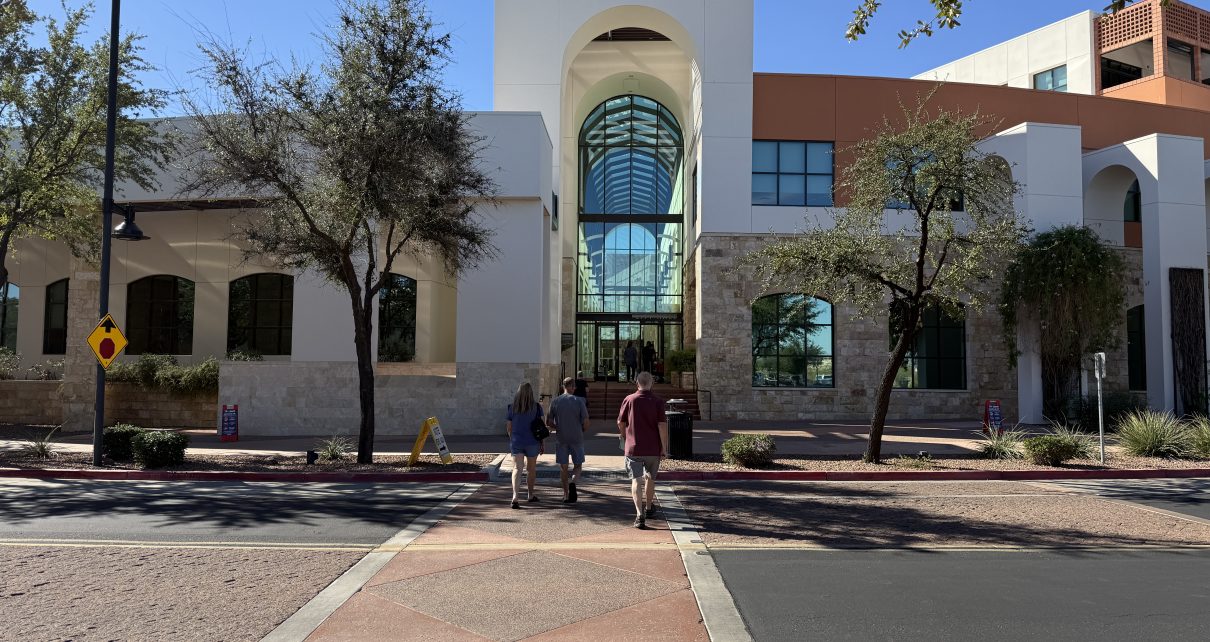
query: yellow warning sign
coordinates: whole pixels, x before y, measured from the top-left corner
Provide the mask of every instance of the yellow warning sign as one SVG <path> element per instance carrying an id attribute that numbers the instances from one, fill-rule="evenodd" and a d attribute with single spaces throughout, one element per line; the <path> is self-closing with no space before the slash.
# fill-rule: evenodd
<path id="1" fill-rule="evenodd" d="M 423 447 L 430 433 L 443 464 L 449 464 L 453 463 L 452 455 L 448 448 L 438 421 L 435 417 L 429 417 L 423 424 L 408 461 L 408 466 L 414 466 L 418 461 Z"/>
<path id="2" fill-rule="evenodd" d="M 88 343 L 103 368 L 107 369 L 121 352 L 129 343 L 114 321 L 111 315 L 107 314 L 87 337 Z"/>

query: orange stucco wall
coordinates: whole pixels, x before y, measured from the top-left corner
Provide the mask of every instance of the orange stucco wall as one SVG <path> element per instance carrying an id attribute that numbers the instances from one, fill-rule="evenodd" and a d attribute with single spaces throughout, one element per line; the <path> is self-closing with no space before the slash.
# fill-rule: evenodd
<path id="1" fill-rule="evenodd" d="M 1101 93 L 1105 96 L 1201 110 L 1210 111 L 1210 86 L 1170 77 L 1157 75 L 1105 90 Z"/>
<path id="2" fill-rule="evenodd" d="M 935 81 L 826 75 L 755 74 L 754 79 L 753 138 L 762 139 L 835 141 L 839 151 L 872 134 L 885 115 L 895 122 L 899 104 L 915 105 L 919 98 L 938 86 Z M 1084 149 L 1099 149 L 1154 133 L 1194 136 L 1206 139 L 1206 155 L 1210 158 L 1210 111 L 1113 98 L 961 83 L 943 83 L 932 100 L 937 105 L 969 111 L 979 110 L 998 118 L 1001 130 L 1027 121 L 1081 126 Z M 836 163 L 843 165 L 846 158 L 840 152 Z M 1198 90 L 1202 87 L 1170 79 Z"/>

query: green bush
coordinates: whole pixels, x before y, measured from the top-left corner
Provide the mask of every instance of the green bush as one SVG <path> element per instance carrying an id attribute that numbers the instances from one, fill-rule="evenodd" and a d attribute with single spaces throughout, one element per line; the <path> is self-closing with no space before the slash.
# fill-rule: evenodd
<path id="1" fill-rule="evenodd" d="M 189 366 L 172 365 L 161 368 L 156 373 L 154 379 L 154 388 L 178 394 L 193 394 L 203 392 L 217 391 L 219 378 L 219 362 L 213 358 L 209 358 L 202 362 Z"/>
<path id="2" fill-rule="evenodd" d="M 183 463 L 185 458 L 185 451 L 188 445 L 188 435 L 176 432 L 155 430 L 143 432 L 135 437 L 132 442 L 134 460 L 144 468 L 158 468 Z"/>
<path id="3" fill-rule="evenodd" d="M 696 352 L 693 350 L 674 350 L 668 352 L 666 356 L 666 372 L 694 372 L 696 369 Z"/>
<path id="4" fill-rule="evenodd" d="M 990 430 L 978 432 L 982 439 L 977 448 L 979 455 L 984 458 L 991 459 L 1018 459 L 1023 457 L 1021 450 L 1022 442 L 1025 437 L 1023 432 L 1015 430 L 1002 430 L 990 429 Z"/>
<path id="5" fill-rule="evenodd" d="M 0 346 L 0 380 L 14 379 L 18 370 L 21 359 L 21 357 L 12 350 L 4 346 Z"/>
<path id="6" fill-rule="evenodd" d="M 226 356 L 227 361 L 248 362 L 259 362 L 265 360 L 262 354 L 253 350 L 232 350 Z"/>
<path id="7" fill-rule="evenodd" d="M 106 374 L 108 381 L 135 383 L 147 389 L 161 390 L 178 394 L 191 394 L 203 392 L 218 392 L 219 364 L 213 357 L 192 366 L 180 366 L 174 356 L 166 355 L 144 354 L 135 363 L 118 363 L 111 366 Z"/>
<path id="8" fill-rule="evenodd" d="M 1055 435 L 1046 435 L 1023 439 L 1022 444 L 1029 459 L 1037 465 L 1057 466 L 1068 460 L 1075 458 L 1078 450 L 1071 440 Z"/>
<path id="9" fill-rule="evenodd" d="M 133 440 L 140 435 L 148 431 L 144 428 L 129 424 L 117 424 L 109 428 L 105 429 L 102 440 L 103 450 L 110 458 L 116 461 L 129 461 L 133 459 Z"/>
<path id="10" fill-rule="evenodd" d="M 751 468 L 765 468 L 772 464 L 776 446 L 774 439 L 766 434 L 741 434 L 733 437 L 724 442 L 722 446 L 722 455 L 725 462 L 731 464 Z"/>
<path id="11" fill-rule="evenodd" d="M 1129 455 L 1173 458 L 1187 457 L 1193 455 L 1193 430 L 1170 413 L 1147 410 L 1141 410 L 1128 415 L 1117 425 L 1117 442 Z"/>
<path id="12" fill-rule="evenodd" d="M 1210 420 L 1205 416 L 1197 416 L 1192 419 L 1189 424 L 1190 437 L 1192 456 L 1202 459 L 1210 459 Z"/>

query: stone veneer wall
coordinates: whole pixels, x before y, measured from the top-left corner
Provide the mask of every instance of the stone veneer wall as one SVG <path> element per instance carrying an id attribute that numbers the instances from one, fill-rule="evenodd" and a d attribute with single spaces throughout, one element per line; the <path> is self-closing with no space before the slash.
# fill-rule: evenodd
<path id="1" fill-rule="evenodd" d="M 128 423 L 148 428 L 198 428 L 217 429 L 217 393 L 202 393 L 194 395 L 178 395 L 156 390 L 147 390 L 130 383 L 106 383 L 106 425 Z"/>
<path id="2" fill-rule="evenodd" d="M 149 428 L 215 428 L 215 409 L 216 397 L 214 393 L 184 396 L 158 391 L 141 389 L 136 384 L 110 383 L 106 387 L 106 425 L 117 423 L 130 423 Z M 62 423 L 66 404 L 62 402 L 62 381 L 0 381 L 0 423 L 55 425 Z M 64 425 L 65 432 L 91 432 L 93 406 L 89 405 L 86 426 Z"/>
<path id="3" fill-rule="evenodd" d="M 97 361 L 86 341 L 87 336 L 94 328 L 99 320 L 97 314 L 99 299 L 100 274 L 95 267 L 90 266 L 78 259 L 72 259 L 73 267 L 68 286 L 68 307 L 67 352 L 64 358 L 64 376 L 61 384 L 59 400 L 62 405 L 62 421 L 66 432 L 91 431 L 94 423 Z"/>
<path id="4" fill-rule="evenodd" d="M 799 389 L 753 388 L 751 381 L 751 300 L 761 294 L 758 283 L 732 270 L 736 258 L 766 242 L 762 236 L 703 236 L 696 257 L 701 264 L 701 336 L 697 338 L 699 388 L 711 391 L 713 419 L 848 421 L 868 421 L 871 401 L 888 356 L 889 334 L 886 318 L 859 320 L 851 318 L 852 310 L 838 305 L 834 311 L 834 388 Z M 967 390 L 894 390 L 888 418 L 894 420 L 942 419 L 981 420 L 985 399 L 1000 399 L 1005 417 L 1012 421 L 1017 415 L 1016 372 L 1008 367 L 1001 338 L 1001 324 L 994 308 L 968 314 L 966 324 L 967 346 Z"/>
<path id="5" fill-rule="evenodd" d="M 240 435 L 357 435 L 360 414 L 355 363 L 348 362 L 224 362 L 220 369 L 219 404 L 239 404 Z M 455 376 L 427 375 L 376 375 L 375 414 L 377 435 L 415 435 L 426 418 L 436 416 L 447 435 L 499 435 L 504 439 L 506 410 L 520 382 L 526 379 L 535 385 L 535 394 L 550 394 L 558 387 L 559 365 L 553 364 L 458 363 Z"/>
<path id="6" fill-rule="evenodd" d="M 57 425 L 62 423 L 62 406 L 60 402 L 60 381 L 36 381 L 6 380 L 0 382 L 0 423 L 47 425 Z"/>

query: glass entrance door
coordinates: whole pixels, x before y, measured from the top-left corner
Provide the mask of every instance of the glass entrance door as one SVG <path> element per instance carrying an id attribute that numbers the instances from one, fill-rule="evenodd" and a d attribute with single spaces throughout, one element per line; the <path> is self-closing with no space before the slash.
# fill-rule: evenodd
<path id="1" fill-rule="evenodd" d="M 618 368 L 621 356 L 618 344 L 619 340 L 618 333 L 618 328 L 616 324 L 598 323 L 596 327 L 596 344 L 595 379 L 599 381 L 618 381 Z"/>

